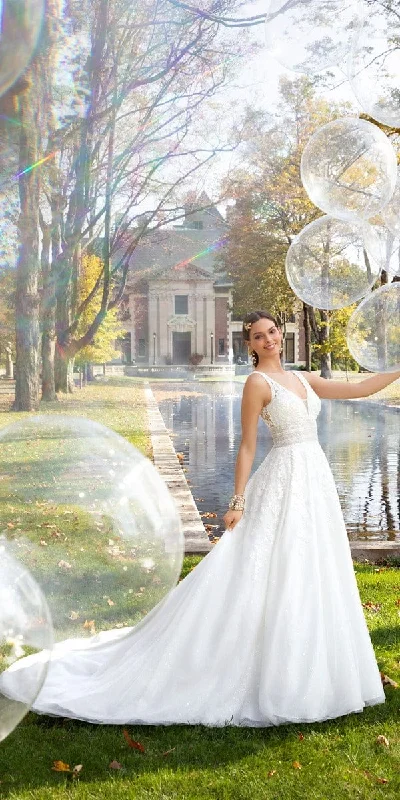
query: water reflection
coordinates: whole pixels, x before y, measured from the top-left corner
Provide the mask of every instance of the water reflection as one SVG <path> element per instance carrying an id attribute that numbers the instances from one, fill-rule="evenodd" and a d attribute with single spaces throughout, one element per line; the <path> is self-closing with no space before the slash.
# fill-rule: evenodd
<path id="1" fill-rule="evenodd" d="M 368 401 L 322 401 L 322 408 L 318 420 L 318 435 L 333 472 L 350 540 L 400 540 L 400 412 Z M 206 521 L 216 525 L 214 533 L 219 536 L 224 530 L 222 519 L 234 490 L 234 469 L 241 431 L 240 412 L 242 385 L 238 383 L 208 383 L 154 386 L 154 393 L 161 392 L 160 410 L 167 427 L 174 435 L 173 439 L 176 450 L 185 454 L 184 464 L 199 510 L 217 512 L 217 518 Z M 257 468 L 272 446 L 270 434 L 264 422 L 259 419 L 257 449 L 252 472 Z M 194 392 L 193 396 L 185 396 L 186 391 Z"/>

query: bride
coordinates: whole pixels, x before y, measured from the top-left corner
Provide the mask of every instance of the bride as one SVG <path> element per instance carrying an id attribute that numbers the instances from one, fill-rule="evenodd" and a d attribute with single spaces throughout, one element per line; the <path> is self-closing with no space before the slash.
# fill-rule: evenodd
<path id="1" fill-rule="evenodd" d="M 332 719 L 386 701 L 356 582 L 348 539 L 333 477 L 317 438 L 316 419 L 320 409 L 320 398 L 341 399 L 368 397 L 400 377 L 400 373 L 372 375 L 355 384 L 325 380 L 313 373 L 285 371 L 281 364 L 282 332 L 273 316 L 264 311 L 248 313 L 243 325 L 243 335 L 251 350 L 255 369 L 245 382 L 242 403 L 242 436 L 236 462 L 234 495 L 224 518 L 226 533 L 195 569 L 133 628 L 104 632 L 88 640 L 68 640 L 56 645 L 48 675 L 33 708 L 39 713 L 76 718 L 94 723 L 117 724 L 188 724 L 249 726 L 258 727 Z M 21 700 L 35 674 L 35 655 L 17 661 L 0 677 L 0 691 Z M 274 446 L 251 477 L 259 415 L 271 429 Z"/>

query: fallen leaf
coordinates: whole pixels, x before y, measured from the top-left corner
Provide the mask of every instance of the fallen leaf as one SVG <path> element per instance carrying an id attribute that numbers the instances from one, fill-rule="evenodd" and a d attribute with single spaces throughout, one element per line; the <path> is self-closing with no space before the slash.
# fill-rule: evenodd
<path id="1" fill-rule="evenodd" d="M 304 739 L 304 735 L 301 733 L 299 733 L 298 737 L 300 741 L 303 741 Z"/>
<path id="2" fill-rule="evenodd" d="M 378 735 L 376 739 L 376 742 L 380 744 L 382 744 L 387 747 L 389 747 L 389 741 L 387 737 L 383 735 Z"/>
<path id="3" fill-rule="evenodd" d="M 365 776 L 382 784 L 385 784 L 389 783 L 388 779 L 379 777 L 374 775 L 368 771 L 364 769 L 363 773 Z"/>
<path id="4" fill-rule="evenodd" d="M 302 769 L 302 767 L 301 765 L 298 761 L 294 761 L 293 763 L 293 767 L 297 769 Z"/>
<path id="5" fill-rule="evenodd" d="M 382 672 L 380 672 L 382 683 L 385 687 L 385 685 L 390 685 L 395 688 L 398 688 L 398 684 Z"/>
<path id="6" fill-rule="evenodd" d="M 89 629 L 90 633 L 93 634 L 96 632 L 95 629 L 95 621 L 93 620 L 85 620 L 83 627 L 85 629 Z"/>
<path id="7" fill-rule="evenodd" d="M 116 760 L 112 760 L 114 761 L 110 762 L 109 767 L 110 769 L 117 770 L 123 769 L 123 766 Z"/>
<path id="8" fill-rule="evenodd" d="M 272 770 L 269 772 L 268 773 L 267 777 L 269 778 L 276 774 L 276 770 Z"/>
<path id="9" fill-rule="evenodd" d="M 109 598 L 107 600 L 107 604 L 110 606 L 114 606 L 115 604 L 113 600 Z"/>
<path id="10" fill-rule="evenodd" d="M 142 744 L 134 740 L 130 737 L 129 732 L 125 729 L 123 729 L 123 735 L 129 747 L 139 750 L 139 751 L 144 753 L 145 749 Z"/>
<path id="11" fill-rule="evenodd" d="M 75 766 L 74 767 L 72 771 L 72 777 L 74 778 L 78 777 L 78 776 L 83 768 L 83 764 L 79 764 Z"/>
<path id="12" fill-rule="evenodd" d="M 74 611 L 70 611 L 68 618 L 71 620 L 77 620 L 79 617 L 79 612 Z"/>
<path id="13" fill-rule="evenodd" d="M 65 763 L 65 762 L 58 760 L 54 761 L 53 762 L 52 770 L 60 772 L 71 772 L 70 765 Z"/>
<path id="14" fill-rule="evenodd" d="M 172 748 L 162 753 L 163 756 L 167 755 L 172 752 L 177 748 L 175 747 Z"/>
<path id="15" fill-rule="evenodd" d="M 381 609 L 381 604 L 377 603 L 378 604 L 373 604 L 372 601 L 366 601 L 368 602 L 362 604 L 362 606 L 368 610 L 373 612 L 376 613 L 380 611 Z"/>

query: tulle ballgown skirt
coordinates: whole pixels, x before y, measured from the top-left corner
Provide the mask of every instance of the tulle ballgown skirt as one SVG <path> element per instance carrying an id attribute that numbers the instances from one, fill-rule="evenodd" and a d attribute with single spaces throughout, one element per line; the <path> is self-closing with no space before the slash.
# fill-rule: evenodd
<path id="1" fill-rule="evenodd" d="M 292 722 L 320 721 L 363 710 L 365 706 L 384 703 L 385 696 L 356 583 L 347 535 L 333 477 L 324 453 L 316 440 L 273 448 L 246 484 L 245 511 L 239 523 L 224 535 L 209 554 L 150 613 L 133 628 L 102 633 L 88 641 L 69 640 L 56 646 L 51 669 L 33 708 L 38 712 L 109 724 L 201 724 L 211 726 L 269 726 Z M 0 685 L 7 693 L 22 699 L 35 668 L 35 657 L 27 657 L 3 674 Z"/>

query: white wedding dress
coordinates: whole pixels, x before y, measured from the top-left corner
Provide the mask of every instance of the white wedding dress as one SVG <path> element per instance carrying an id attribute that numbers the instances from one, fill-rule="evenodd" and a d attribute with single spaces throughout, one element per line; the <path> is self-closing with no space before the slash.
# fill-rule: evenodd
<path id="1" fill-rule="evenodd" d="M 261 415 L 272 431 L 273 447 L 246 485 L 244 515 L 232 530 L 228 530 L 197 567 L 133 628 L 102 633 L 89 640 L 68 640 L 56 646 L 49 674 L 33 708 L 40 713 L 110 724 L 201 724 L 209 726 L 263 726 L 320 721 L 363 710 L 364 706 L 385 703 L 385 696 L 357 587 L 346 530 L 332 474 L 317 438 L 316 421 L 321 402 L 302 373 L 295 373 L 306 389 L 307 401 L 260 372 L 271 387 L 272 399 Z M 17 662 L 0 677 L 0 690 L 22 700 L 35 670 L 35 655 Z"/>

